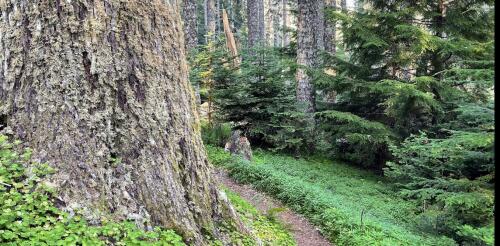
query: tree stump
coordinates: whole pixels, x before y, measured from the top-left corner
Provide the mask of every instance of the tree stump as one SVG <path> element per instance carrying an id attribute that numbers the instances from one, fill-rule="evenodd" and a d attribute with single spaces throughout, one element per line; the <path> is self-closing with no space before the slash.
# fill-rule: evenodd
<path id="1" fill-rule="evenodd" d="M 243 157 L 245 159 L 251 161 L 252 157 L 252 152 L 250 143 L 246 137 L 245 136 L 241 136 L 241 132 L 240 130 L 236 130 L 234 131 L 233 131 L 232 135 L 228 143 L 226 143 L 226 147 L 225 149 L 231 153 L 233 155 L 239 155 Z"/>

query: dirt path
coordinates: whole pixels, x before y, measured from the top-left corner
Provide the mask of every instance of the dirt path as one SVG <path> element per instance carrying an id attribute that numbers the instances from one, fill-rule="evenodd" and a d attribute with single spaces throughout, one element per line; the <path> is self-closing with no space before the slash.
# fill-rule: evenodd
<path id="1" fill-rule="evenodd" d="M 278 214 L 277 217 L 283 224 L 287 226 L 293 234 L 298 246 L 331 246 L 332 244 L 327 241 L 312 224 L 308 222 L 306 218 L 293 212 L 290 209 L 286 208 L 286 210 Z M 280 207 L 278 208 L 284 207 L 280 202 L 256 190 L 248 185 L 241 185 L 232 180 L 223 169 L 217 168 L 216 171 L 217 177 L 220 183 L 221 183 L 229 189 L 237 193 L 264 214 L 270 209 Z"/>

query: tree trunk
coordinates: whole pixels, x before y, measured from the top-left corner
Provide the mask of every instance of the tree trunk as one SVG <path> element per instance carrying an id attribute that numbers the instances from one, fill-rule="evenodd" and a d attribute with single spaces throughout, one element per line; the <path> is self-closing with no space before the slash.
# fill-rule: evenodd
<path id="1" fill-rule="evenodd" d="M 221 13 L 220 15 L 221 8 L 221 4 L 220 0 L 216 0 L 215 14 L 216 28 L 216 32 L 218 37 L 222 30 L 221 23 Z"/>
<path id="2" fill-rule="evenodd" d="M 157 0 L 104 1 L 96 0 L 64 1 L 42 0 L 4 0 L 0 4 L 3 19 L 0 23 L 0 116 L 7 117 L 7 124 L 14 137 L 21 140 L 33 149 L 33 161 L 47 162 L 58 170 L 49 181 L 57 187 L 63 209 L 79 209 L 90 222 L 97 223 L 103 215 L 117 220 L 132 219 L 137 222 L 174 228 L 191 244 L 204 245 L 208 243 L 203 234 L 228 242 L 228 234 L 222 231 L 221 223 L 230 223 L 244 230 L 224 195 L 216 187 L 199 133 L 199 121 L 194 111 L 194 97 L 189 85 L 179 6 L 171 1 Z"/>
<path id="3" fill-rule="evenodd" d="M 323 49 L 324 30 L 323 29 L 324 24 L 323 11 L 323 0 L 298 0 L 297 42 L 297 62 L 300 67 L 297 70 L 296 78 L 297 82 L 296 93 L 297 100 L 303 107 L 304 112 L 311 113 L 315 111 L 315 91 L 311 76 L 306 70 L 316 68 L 319 64 L 319 51 Z"/>
<path id="4" fill-rule="evenodd" d="M 251 49 L 264 44 L 265 37 L 264 20 L 264 0 L 247 0 L 247 10 L 248 32 L 248 48 Z"/>
<path id="5" fill-rule="evenodd" d="M 182 12 L 184 24 L 184 29 L 186 48 L 187 51 L 190 52 L 197 47 L 198 43 L 197 29 L 197 12 L 198 14 L 197 5 L 197 0 L 184 0 L 183 5 Z"/>
<path id="6" fill-rule="evenodd" d="M 205 26 L 207 41 L 213 41 L 215 37 L 216 31 L 216 5 L 215 0 L 206 0 L 204 1 L 205 11 Z"/>
<path id="7" fill-rule="evenodd" d="M 290 37 L 288 32 L 289 24 L 288 18 L 289 20 L 288 13 L 289 11 L 288 0 L 282 0 L 283 15 L 282 19 L 283 19 L 282 29 L 283 27 L 283 46 L 285 47 L 289 45 L 290 43 Z"/>
<path id="8" fill-rule="evenodd" d="M 283 13 L 283 7 L 282 0 L 265 0 L 264 5 L 265 33 L 266 39 L 266 43 L 271 46 L 276 47 L 282 47 L 282 34 L 281 29 Z"/>
<path id="9" fill-rule="evenodd" d="M 347 0 L 341 0 L 341 7 L 342 11 L 346 12 L 348 11 L 347 6 Z"/>
<path id="10" fill-rule="evenodd" d="M 326 18 L 325 19 L 325 47 L 325 51 L 329 53 L 331 55 L 335 55 L 336 53 L 336 22 L 334 22 Z M 326 0 L 326 2 L 325 7 L 330 10 L 334 10 L 337 8 L 336 4 L 336 0 Z"/>
<path id="11" fill-rule="evenodd" d="M 223 21 L 223 25 L 226 38 L 226 41 L 227 47 L 232 57 L 234 67 L 239 67 L 240 63 L 239 57 L 238 56 L 238 52 L 235 39 L 234 38 L 233 33 L 231 29 L 227 13 L 225 9 L 223 9 L 223 18 L 222 16 Z"/>
<path id="12" fill-rule="evenodd" d="M 197 34 L 198 30 L 197 25 L 197 12 L 198 14 L 197 1 L 195 0 L 184 0 L 183 5 L 182 12 L 184 24 L 184 30 L 186 50 L 188 54 L 194 51 L 198 44 L 198 38 Z M 201 103 L 200 88 L 199 84 L 194 84 L 196 103 L 198 108 Z"/>

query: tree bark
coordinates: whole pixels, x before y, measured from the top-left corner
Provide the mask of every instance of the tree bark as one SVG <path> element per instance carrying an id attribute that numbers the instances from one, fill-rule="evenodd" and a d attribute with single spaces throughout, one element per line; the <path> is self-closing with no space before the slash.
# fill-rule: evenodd
<path id="1" fill-rule="evenodd" d="M 81 209 L 90 222 L 97 223 L 104 215 L 118 220 L 131 219 L 142 225 L 159 225 L 177 230 L 190 244 L 207 245 L 204 233 L 227 242 L 229 236 L 222 228 L 221 223 L 230 223 L 244 230 L 223 193 L 216 187 L 200 136 L 192 89 L 189 85 L 179 5 L 171 1 L 157 0 L 146 1 L 92 0 L 71 1 L 37 0 L 5 0 L 0 2 L 2 17 L 0 24 L 0 115 L 7 118 L 7 125 L 14 138 L 20 139 L 33 150 L 33 160 L 50 164 L 58 170 L 49 181 L 57 188 L 62 207 L 67 210 Z"/>
<path id="2" fill-rule="evenodd" d="M 265 29 L 266 43 L 271 46 L 276 47 L 280 47 L 283 45 L 282 36 L 282 31 L 283 5 L 282 0 L 264 0 L 264 9 Z"/>
<path id="3" fill-rule="evenodd" d="M 248 39 L 248 48 L 251 49 L 260 46 L 264 44 L 265 37 L 264 18 L 264 0 L 247 0 L 247 5 Z"/>
<path id="4" fill-rule="evenodd" d="M 307 113 L 311 113 L 315 111 L 315 91 L 312 78 L 306 70 L 316 68 L 319 64 L 319 51 L 323 49 L 324 30 L 323 29 L 324 24 L 323 11 L 323 0 L 298 0 L 297 42 L 297 62 L 299 66 L 296 76 L 297 83 L 296 92 L 296 97 L 299 104 L 303 104 L 303 110 Z"/>
<path id="5" fill-rule="evenodd" d="M 342 11 L 346 12 L 348 11 L 347 6 L 347 0 L 341 0 L 341 7 Z"/>
<path id="6" fill-rule="evenodd" d="M 285 47 L 289 45 L 290 43 L 290 36 L 288 32 L 289 24 L 289 20 L 288 13 L 289 11 L 288 0 L 282 0 L 283 16 L 283 22 L 282 26 L 283 30 L 283 46 Z"/>
<path id="7" fill-rule="evenodd" d="M 205 26 L 207 41 L 213 41 L 215 37 L 216 31 L 216 5 L 215 0 L 206 0 L 204 1 L 205 11 Z"/>
<path id="8" fill-rule="evenodd" d="M 197 4 L 197 0 L 184 0 L 183 3 L 182 13 L 184 24 L 183 26 L 184 28 L 186 50 L 188 54 L 194 51 L 198 44 L 198 40 L 197 15 L 198 11 Z M 194 87 L 195 91 L 195 95 L 197 107 L 202 104 L 201 103 L 200 88 L 199 84 L 195 84 Z"/>
<path id="9" fill-rule="evenodd" d="M 184 24 L 185 43 L 187 52 L 190 52 L 197 47 L 198 43 L 197 29 L 197 12 L 198 14 L 197 1 L 195 0 L 183 0 L 183 4 L 182 13 Z"/>
<path id="10" fill-rule="evenodd" d="M 331 55 L 335 55 L 336 53 L 336 22 L 334 22 L 326 18 L 325 19 L 325 24 L 324 22 L 325 28 L 325 51 L 329 53 Z M 325 5 L 326 8 L 331 10 L 335 10 L 337 8 L 336 1 L 337 0 L 326 0 Z"/>
<path id="11" fill-rule="evenodd" d="M 225 9 L 223 9 L 223 19 L 223 25 L 226 38 L 226 43 L 229 51 L 232 57 L 234 67 L 239 67 L 240 63 L 239 57 L 238 56 L 238 52 L 235 40 L 230 25 L 227 13 Z"/>

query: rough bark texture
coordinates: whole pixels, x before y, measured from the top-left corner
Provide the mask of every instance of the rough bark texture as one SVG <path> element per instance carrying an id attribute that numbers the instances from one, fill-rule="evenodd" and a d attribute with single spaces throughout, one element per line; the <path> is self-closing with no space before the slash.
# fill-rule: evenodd
<path id="1" fill-rule="evenodd" d="M 204 3 L 205 9 L 204 14 L 205 12 L 205 27 L 207 38 L 207 40 L 213 40 L 215 36 L 216 32 L 216 5 L 215 0 L 205 0 Z"/>
<path id="2" fill-rule="evenodd" d="M 182 15 L 184 23 L 183 28 L 184 26 L 185 44 L 187 53 L 194 51 L 193 50 L 197 47 L 198 43 L 198 38 L 197 31 L 198 33 L 197 18 L 198 9 L 196 0 L 183 0 L 182 11 Z M 201 103 L 200 88 L 199 84 L 194 85 L 196 102 L 198 107 Z"/>
<path id="3" fill-rule="evenodd" d="M 315 91 L 311 77 L 306 70 L 312 68 L 319 66 L 319 51 L 323 49 L 324 37 L 324 32 L 323 28 L 324 24 L 323 11 L 323 0 L 298 0 L 297 43 L 297 62 L 300 67 L 297 70 L 296 79 L 297 81 L 296 96 L 298 102 L 304 105 L 303 109 L 305 112 L 310 113 L 315 111 Z"/>
<path id="4" fill-rule="evenodd" d="M 184 29 L 186 49 L 189 52 L 193 50 L 198 45 L 197 26 L 197 12 L 198 14 L 197 5 L 197 0 L 183 0 L 183 4 L 182 13 L 184 24 Z"/>
<path id="5" fill-rule="evenodd" d="M 58 188 L 62 208 L 69 210 L 80 208 L 90 221 L 97 223 L 103 215 L 116 219 L 133 219 L 137 222 L 174 228 L 192 244 L 204 245 L 208 242 L 201 236 L 207 233 L 226 241 L 228 236 L 219 229 L 222 221 L 239 223 L 224 194 L 217 190 L 199 133 L 199 122 L 194 110 L 194 97 L 189 85 L 179 6 L 175 1 L 153 0 L 149 1 L 95 0 L 66 1 L 52 0 L 2 0 L 0 4 L 2 18 L 0 24 L 0 115 L 7 119 L 8 129 L 3 129 L 33 148 L 33 160 L 49 163 L 59 171 L 48 181 Z"/>
<path id="6" fill-rule="evenodd" d="M 247 0 L 247 5 L 248 39 L 248 48 L 253 48 L 257 46 L 260 46 L 264 44 L 265 37 L 264 18 L 264 0 Z"/>
<path id="7" fill-rule="evenodd" d="M 282 26 L 283 30 L 283 46 L 285 47 L 289 45 L 290 43 L 290 36 L 288 32 L 289 24 L 289 11 L 288 0 L 282 0 L 283 16 L 283 22 Z"/>
<path id="8" fill-rule="evenodd" d="M 332 55 L 335 55 L 336 51 L 336 22 L 334 22 L 326 18 L 325 19 L 325 43 L 325 51 Z M 337 8 L 336 0 L 325 0 L 325 5 L 326 9 L 333 10 Z"/>
<path id="9" fill-rule="evenodd" d="M 265 32 L 266 44 L 272 46 L 277 47 L 281 47 L 281 34 L 280 30 L 282 13 L 281 10 L 282 5 L 281 2 L 283 0 L 264 0 L 264 12 Z"/>

